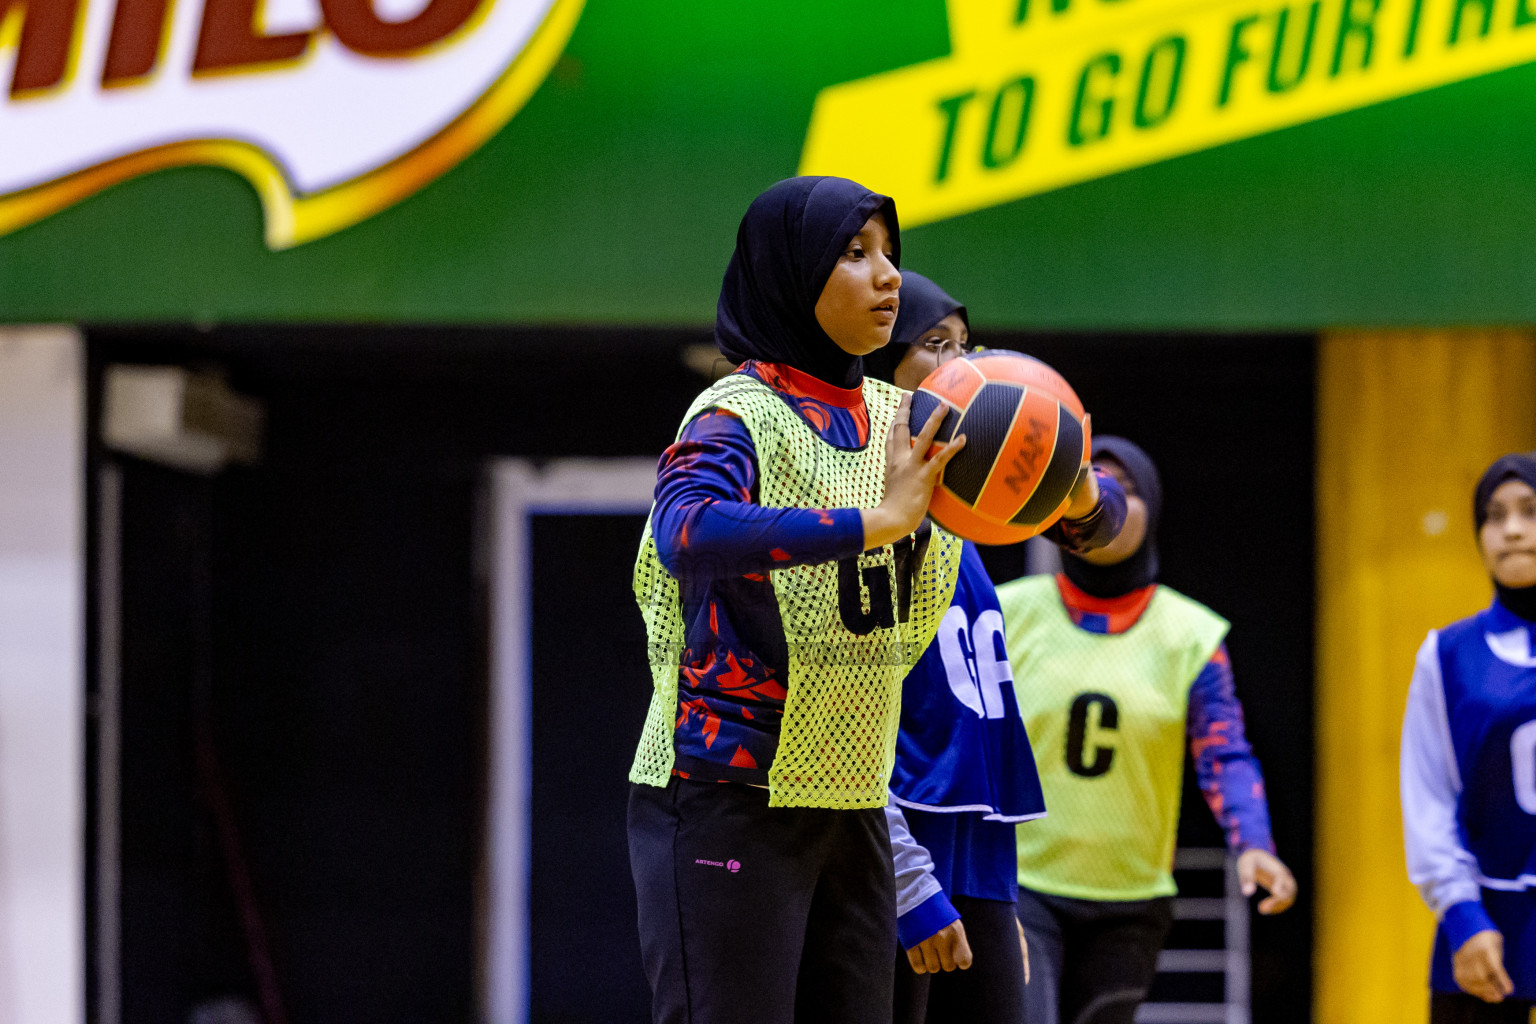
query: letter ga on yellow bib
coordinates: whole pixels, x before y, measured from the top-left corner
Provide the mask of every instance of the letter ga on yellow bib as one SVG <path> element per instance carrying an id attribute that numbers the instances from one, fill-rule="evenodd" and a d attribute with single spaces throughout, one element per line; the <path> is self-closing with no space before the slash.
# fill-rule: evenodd
<path id="1" fill-rule="evenodd" d="M 899 722 L 901 682 L 934 635 L 953 596 L 961 557 L 960 539 L 934 527 L 925 553 L 900 563 L 891 545 L 858 556 L 855 575 L 860 605 L 851 631 L 839 606 L 839 562 L 776 569 L 770 572 L 789 652 L 787 695 L 776 756 L 768 769 L 771 806 L 866 808 L 884 806 Z M 866 376 L 862 394 L 870 419 L 870 442 L 861 450 L 843 450 L 824 442 L 776 392 L 752 376 L 732 373 L 701 394 L 684 417 L 684 425 L 705 410 L 719 408 L 739 416 L 751 436 L 758 459 L 760 505 L 775 508 L 873 508 L 884 496 L 884 443 L 902 392 Z M 630 778 L 635 783 L 665 786 L 673 767 L 678 675 L 685 638 L 677 581 L 660 565 L 648 521 L 635 567 L 634 592 L 645 620 L 655 689 Z M 897 597 L 893 623 L 881 624 L 870 599 L 871 585 Z"/>
<path id="2" fill-rule="evenodd" d="M 1139 900 L 1176 893 L 1171 871 L 1182 788 L 1189 688 L 1226 635 L 1228 623 L 1209 609 L 1167 587 L 1158 586 L 1146 610 L 1130 629 L 1120 634 L 1099 634 L 1082 629 L 1068 617 L 1053 576 L 1019 578 L 998 588 L 1018 704 L 1035 754 L 1050 817 L 1020 825 L 1017 830 L 1018 884 L 1053 895 L 1094 900 Z"/>

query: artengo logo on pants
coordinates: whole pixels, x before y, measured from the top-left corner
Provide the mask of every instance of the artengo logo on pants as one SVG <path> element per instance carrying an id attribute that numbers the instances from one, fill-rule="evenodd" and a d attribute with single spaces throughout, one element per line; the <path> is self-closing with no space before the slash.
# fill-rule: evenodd
<path id="1" fill-rule="evenodd" d="M 30 224 L 117 182 L 158 169 L 193 164 L 228 167 L 249 179 L 262 197 L 268 245 L 282 249 L 339 231 L 410 195 L 458 163 L 506 124 L 541 83 L 569 40 L 584 0 L 0 0 L 0 234 Z"/>

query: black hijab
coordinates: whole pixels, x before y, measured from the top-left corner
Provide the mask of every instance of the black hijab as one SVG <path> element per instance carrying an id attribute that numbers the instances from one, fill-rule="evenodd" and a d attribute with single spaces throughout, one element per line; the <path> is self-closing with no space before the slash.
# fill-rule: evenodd
<path id="1" fill-rule="evenodd" d="M 816 321 L 815 306 L 828 279 L 847 245 L 874 213 L 882 212 L 893 245 L 893 263 L 900 263 L 899 229 L 894 201 L 844 178 L 812 176 L 787 179 L 769 188 L 751 203 L 739 226 L 736 247 L 725 273 L 717 309 L 715 336 L 720 351 L 734 363 L 754 359 L 788 365 L 837 387 L 853 388 L 863 379 L 860 359 L 841 350 Z"/>
<path id="2" fill-rule="evenodd" d="M 1063 556 L 1063 571 L 1072 583 L 1089 595 L 1102 598 L 1118 597 L 1157 582 L 1160 568 L 1157 544 L 1157 532 L 1161 515 L 1163 499 L 1160 477 L 1154 463 L 1140 447 L 1121 437 L 1106 435 L 1094 437 L 1091 456 L 1096 460 L 1102 457 L 1111 458 L 1122 466 L 1147 508 L 1147 526 L 1144 540 L 1136 552 L 1121 562 L 1106 566 L 1096 565 L 1067 553 Z"/>
<path id="3" fill-rule="evenodd" d="M 1499 485 L 1510 479 L 1519 479 L 1536 490 L 1536 452 L 1507 454 L 1494 461 L 1478 481 L 1473 496 L 1473 517 L 1475 532 L 1479 534 L 1488 517 L 1488 505 L 1492 495 Z M 1529 621 L 1536 621 L 1536 586 L 1521 588 L 1507 588 L 1495 579 L 1493 583 L 1501 604 L 1518 616 Z"/>
<path id="4" fill-rule="evenodd" d="M 883 348 L 864 357 L 864 374 L 894 384 L 894 373 L 910 346 L 918 341 L 922 335 L 951 314 L 958 313 L 968 326 L 968 315 L 965 307 L 946 293 L 930 279 L 914 271 L 903 270 L 900 291 L 900 303 L 890 342 Z"/>

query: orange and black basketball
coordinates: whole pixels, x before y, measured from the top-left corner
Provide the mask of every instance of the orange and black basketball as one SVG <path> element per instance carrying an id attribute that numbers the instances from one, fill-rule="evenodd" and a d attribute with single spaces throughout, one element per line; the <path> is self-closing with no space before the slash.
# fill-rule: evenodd
<path id="1" fill-rule="evenodd" d="M 963 432 L 967 443 L 948 464 L 930 505 L 931 517 L 951 533 L 982 544 L 1003 544 L 1021 541 L 1048 529 L 1066 509 L 1069 493 L 1091 448 L 1085 409 L 1069 384 L 1047 364 L 1018 352 L 988 350 L 946 362 L 925 379 L 912 399 L 909 423 L 915 435 L 940 402 L 950 407 L 936 439 L 943 442 Z"/>

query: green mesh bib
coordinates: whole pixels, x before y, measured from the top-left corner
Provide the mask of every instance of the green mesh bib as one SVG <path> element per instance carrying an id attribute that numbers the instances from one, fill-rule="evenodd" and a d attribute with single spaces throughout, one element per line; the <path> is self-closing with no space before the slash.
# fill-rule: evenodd
<path id="1" fill-rule="evenodd" d="M 768 770 L 771 806 L 865 808 L 885 806 L 899 721 L 901 682 L 931 640 L 953 596 L 962 552 L 959 539 L 935 527 L 924 551 L 910 543 L 885 547 L 840 561 L 775 570 L 770 573 L 789 650 L 787 696 L 776 755 Z M 902 392 L 890 385 L 865 377 L 862 394 L 870 419 L 870 442 L 861 451 L 840 450 L 822 440 L 776 392 L 752 376 L 734 373 L 717 382 L 695 400 L 683 423 L 714 407 L 739 416 L 753 440 L 759 469 L 759 501 L 763 507 L 872 508 L 884 498 L 885 442 Z M 657 786 L 666 785 L 673 766 L 678 677 L 685 636 L 677 581 L 660 565 L 648 521 L 634 571 L 634 591 L 646 625 L 655 691 L 629 780 Z"/>
<path id="2" fill-rule="evenodd" d="M 1015 690 L 1041 776 L 1049 817 L 1017 827 L 1018 884 L 1049 894 L 1094 900 L 1140 900 L 1177 892 L 1171 872 L 1182 789 L 1189 689 L 1228 631 L 1228 623 L 1201 604 L 1160 585 L 1139 620 L 1123 634 L 1092 633 L 1072 623 L 1051 576 L 1033 576 L 998 587 Z"/>

